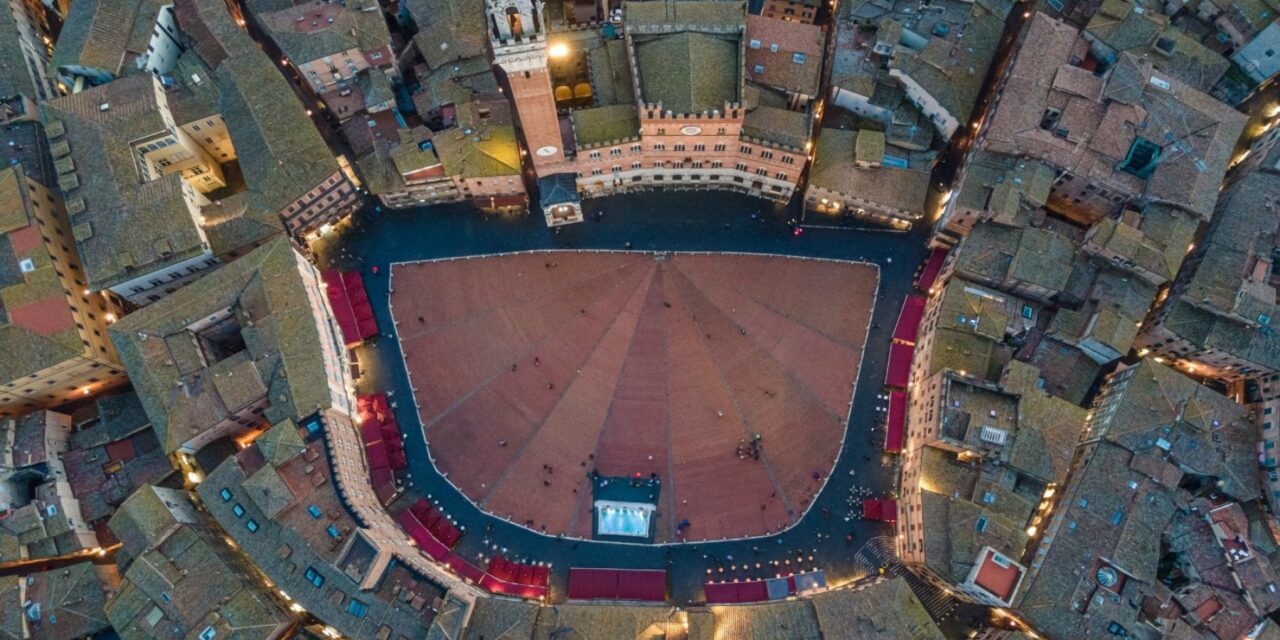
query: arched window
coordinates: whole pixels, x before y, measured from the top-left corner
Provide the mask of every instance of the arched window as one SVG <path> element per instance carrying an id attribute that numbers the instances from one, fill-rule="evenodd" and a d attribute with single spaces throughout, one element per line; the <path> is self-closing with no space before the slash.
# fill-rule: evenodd
<path id="1" fill-rule="evenodd" d="M 506 9 L 506 13 L 512 37 L 519 38 L 523 36 L 522 17 L 516 7 L 512 6 Z"/>

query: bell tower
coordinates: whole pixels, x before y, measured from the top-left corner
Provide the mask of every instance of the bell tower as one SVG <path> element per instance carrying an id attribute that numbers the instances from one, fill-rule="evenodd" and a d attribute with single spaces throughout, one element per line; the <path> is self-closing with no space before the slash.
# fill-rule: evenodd
<path id="1" fill-rule="evenodd" d="M 536 173 L 541 176 L 547 173 L 546 169 L 565 160 L 555 102 L 547 64 L 548 49 L 541 0 L 486 0 L 489 32 L 495 62 L 504 72 Z"/>

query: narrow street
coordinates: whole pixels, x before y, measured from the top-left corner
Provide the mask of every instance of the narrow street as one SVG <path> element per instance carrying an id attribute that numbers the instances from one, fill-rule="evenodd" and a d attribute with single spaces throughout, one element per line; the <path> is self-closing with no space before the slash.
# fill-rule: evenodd
<path id="1" fill-rule="evenodd" d="M 122 546 L 119 542 L 109 547 L 84 549 L 59 556 L 4 562 L 0 562 L 0 576 L 23 576 L 33 573 L 49 571 L 84 562 L 93 562 L 97 564 L 114 564 L 116 555 Z"/>
<path id="2" fill-rule="evenodd" d="M 1033 3 L 1023 0 L 1015 2 L 1006 21 L 999 45 L 988 71 L 968 125 L 957 132 L 935 166 L 933 173 L 934 184 L 940 194 L 957 187 L 968 153 L 981 139 L 984 125 L 993 108 L 997 105 L 1004 80 L 1026 23 L 1035 10 Z"/>
<path id="3" fill-rule="evenodd" d="M 311 90 L 307 82 L 293 65 L 287 62 L 281 50 L 271 38 L 264 33 L 257 21 L 244 5 L 243 0 L 233 0 L 245 17 L 244 28 L 276 66 L 291 86 L 295 95 L 306 110 L 313 123 L 326 142 L 335 153 L 345 155 L 350 161 L 354 158 L 346 141 L 330 118 L 327 110 L 323 103 Z"/>

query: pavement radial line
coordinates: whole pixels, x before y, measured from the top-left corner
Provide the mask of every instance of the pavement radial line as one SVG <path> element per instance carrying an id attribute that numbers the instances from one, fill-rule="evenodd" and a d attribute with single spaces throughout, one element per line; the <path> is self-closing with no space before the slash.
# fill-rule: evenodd
<path id="1" fill-rule="evenodd" d="M 592 448 L 593 455 L 599 452 L 605 429 L 613 408 L 615 399 L 611 394 L 609 407 L 606 411 L 603 422 L 597 433 L 596 441 Z M 579 498 L 575 508 L 573 516 L 569 525 L 571 531 L 577 524 L 578 516 L 581 512 L 581 500 L 591 500 L 590 492 L 579 492 Z M 641 281 L 647 285 L 643 287 L 643 292 L 646 297 L 652 287 L 652 280 L 657 272 L 657 263 L 653 262 L 650 267 L 652 271 Z M 628 343 L 627 354 L 630 350 L 631 343 L 635 338 L 635 327 L 632 327 L 631 338 Z M 640 323 L 643 312 L 643 301 L 641 307 L 641 313 L 637 314 L 636 325 Z M 619 367 L 618 377 L 621 377 L 625 363 L 626 355 L 624 354 L 623 366 Z M 592 469 L 599 463 L 599 456 L 595 457 Z M 613 380 L 615 393 L 617 386 L 617 378 Z M 594 483 L 591 489 L 594 490 Z M 631 295 L 635 296 L 636 292 Z"/>
<path id="2" fill-rule="evenodd" d="M 851 350 L 856 351 L 860 347 L 848 343 L 844 340 L 830 335 L 823 331 L 812 326 L 805 321 L 762 301 L 757 297 L 738 287 L 724 286 L 726 290 L 736 293 L 756 303 L 762 308 L 786 319 L 792 323 L 810 330 L 817 334 Z M 852 265 L 861 263 L 848 263 Z"/>
<path id="3" fill-rule="evenodd" d="M 674 450 L 671 419 L 670 372 L 670 354 L 668 349 L 667 316 L 667 307 L 664 300 L 664 305 L 657 311 L 663 315 L 662 349 L 663 365 L 663 393 L 665 408 L 665 430 L 667 450 L 667 480 L 668 488 L 664 493 L 671 502 L 670 507 L 667 511 L 670 515 L 668 519 L 668 532 L 672 541 L 675 537 L 675 516 L 677 508 L 675 489 L 676 484 Z M 666 284 L 668 280 L 666 275 L 669 259 L 659 264 L 659 276 L 663 285 L 664 299 L 666 296 Z"/>
<path id="4" fill-rule="evenodd" d="M 475 319 L 496 313 L 504 309 L 549 296 L 580 285 L 591 280 L 610 275 L 634 264 L 635 260 L 628 260 L 589 274 L 578 274 L 581 276 L 559 286 L 537 293 L 510 300 L 505 300 L 502 304 L 472 311 L 450 322 L 416 333 L 404 336 L 407 339 L 427 336 L 458 325 L 471 322 Z M 488 259 L 489 258 L 469 258 L 474 260 Z M 549 256 L 556 252 L 543 252 Z M 406 267 L 412 266 L 418 263 L 408 263 Z M 500 259 L 500 255 L 493 258 Z"/>
<path id="5" fill-rule="evenodd" d="M 491 376 L 483 380 L 470 391 L 459 398 L 430 420 L 424 421 L 420 420 L 424 432 L 448 416 L 458 408 L 467 402 L 477 393 L 491 384 L 499 377 L 509 370 L 511 362 L 507 362 L 496 369 Z M 520 359 L 534 352 L 548 341 L 559 334 L 568 323 L 562 323 L 556 330 L 552 331 L 534 343 L 527 349 L 519 353 Z M 590 303 L 598 301 L 600 296 L 607 292 L 607 288 L 601 287 L 597 292 L 596 297 L 590 299 Z M 400 343 L 405 344 L 408 339 L 402 339 Z"/>
<path id="6" fill-rule="evenodd" d="M 501 474 L 492 482 L 492 487 L 478 504 L 483 505 L 487 503 L 490 496 L 494 495 L 505 480 L 512 469 L 523 456 L 528 447 L 537 437 L 545 426 L 547 421 L 545 416 L 537 427 L 517 450 L 510 463 L 505 466 Z M 643 276 L 621 308 L 626 308 L 638 293 L 647 291 L 652 277 L 651 273 Z M 601 334 L 583 361 L 588 362 L 598 349 L 601 342 L 609 335 L 610 331 L 617 321 L 617 315 L 614 320 Z M 552 415 L 576 383 L 579 376 L 575 374 L 571 382 L 566 385 L 562 393 L 558 394 L 556 403 L 547 415 Z M 635 321 L 639 321 L 640 314 L 637 314 Z M 617 383 L 616 375 L 613 382 Z M 597 438 L 597 449 L 599 443 Z"/>
<path id="7" fill-rule="evenodd" d="M 696 292 L 720 315 L 726 319 L 728 323 L 744 332 L 749 341 L 754 348 L 764 353 L 768 360 L 773 362 L 794 387 L 800 390 L 810 401 L 818 406 L 823 413 L 841 421 L 841 429 L 847 429 L 847 417 L 832 412 L 826 407 L 824 402 L 804 383 L 794 376 L 790 368 L 776 358 L 768 348 L 758 342 L 753 332 L 749 332 L 721 307 L 708 296 L 701 292 L 700 288 L 685 275 L 685 279 Z M 857 353 L 852 354 L 857 363 L 856 373 L 863 365 Z M 851 400 L 853 395 L 852 391 L 850 395 Z"/>
<path id="8" fill-rule="evenodd" d="M 737 413 L 741 417 L 745 435 L 748 439 L 753 436 L 753 431 L 748 428 L 749 421 L 740 406 L 733 388 L 725 378 L 719 362 L 711 356 L 710 349 L 706 346 L 705 332 L 701 323 L 692 312 L 692 306 L 688 297 L 691 293 L 686 289 L 692 289 L 696 292 L 696 287 L 688 280 L 682 278 L 686 286 L 677 288 L 684 299 L 685 308 L 689 310 L 691 319 L 698 327 L 699 344 L 703 347 L 709 361 L 714 366 L 721 384 L 726 391 Z M 783 489 L 767 455 L 761 460 L 768 476 L 790 516 L 793 509 L 789 498 Z M 713 310 L 723 315 L 719 309 L 712 305 Z"/>

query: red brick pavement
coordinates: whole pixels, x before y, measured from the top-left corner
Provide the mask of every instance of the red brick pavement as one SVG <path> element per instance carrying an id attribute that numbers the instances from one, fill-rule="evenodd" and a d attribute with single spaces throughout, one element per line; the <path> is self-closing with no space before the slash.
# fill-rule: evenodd
<path id="1" fill-rule="evenodd" d="M 821 485 L 838 452 L 876 288 L 876 273 L 871 266 L 776 257 L 727 255 L 545 252 L 395 266 L 393 310 L 430 447 L 437 464 L 468 496 L 489 511 L 551 533 L 590 536 L 590 469 L 609 475 L 656 474 L 663 480 L 657 540 L 673 540 L 676 523 L 688 518 L 692 539 L 752 536 L 777 530 L 797 520 Z M 762 460 L 740 460 L 734 451 L 741 439 L 762 435 Z"/>

